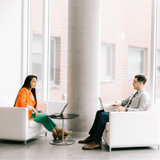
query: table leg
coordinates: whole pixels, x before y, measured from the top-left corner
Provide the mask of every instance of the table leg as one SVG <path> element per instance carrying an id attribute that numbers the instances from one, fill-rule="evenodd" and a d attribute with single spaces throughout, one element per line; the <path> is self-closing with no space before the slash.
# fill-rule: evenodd
<path id="1" fill-rule="evenodd" d="M 62 144 L 65 144 L 64 139 L 64 118 L 62 121 Z"/>
<path id="2" fill-rule="evenodd" d="M 75 140 L 64 140 L 64 119 L 62 119 L 62 131 L 63 129 L 62 134 L 62 140 L 54 140 L 50 141 L 50 144 L 55 145 L 70 145 L 75 143 Z"/>

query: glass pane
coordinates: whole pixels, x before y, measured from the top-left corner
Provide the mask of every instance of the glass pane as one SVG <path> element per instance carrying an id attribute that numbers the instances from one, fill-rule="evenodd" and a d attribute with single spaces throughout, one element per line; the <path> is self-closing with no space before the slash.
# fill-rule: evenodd
<path id="1" fill-rule="evenodd" d="M 49 95 L 48 99 L 51 100 L 66 100 L 67 86 L 67 49 L 68 21 L 68 0 L 58 1 L 60 0 L 51 0 L 50 3 L 50 27 L 49 25 L 50 31 L 50 48 L 48 70 L 49 68 L 48 75 L 48 87 Z"/>
<path id="2" fill-rule="evenodd" d="M 156 71 L 157 75 L 156 84 L 156 103 L 159 104 L 160 104 L 160 20 L 159 22 L 160 16 L 160 3 L 158 3 L 158 20 L 157 33 L 158 31 L 157 36 L 157 41 L 158 39 L 157 44 L 157 51 L 158 49 L 157 54 L 156 61 L 157 59 L 156 64 Z"/>
<path id="3" fill-rule="evenodd" d="M 157 73 L 157 76 L 160 76 L 160 50 L 158 50 L 157 53 L 157 58 L 155 59 L 157 59 L 156 63 L 157 63 L 156 69 Z"/>
<path id="4" fill-rule="evenodd" d="M 100 84 L 100 95 L 104 103 L 110 102 L 114 102 L 122 99 L 128 96 L 135 91 L 132 84 L 135 75 L 141 73 L 145 74 L 148 80 L 145 86 L 147 92 L 149 93 L 150 86 L 149 82 L 150 74 L 149 75 L 150 69 L 150 52 L 151 42 L 150 44 L 151 37 L 150 32 L 151 34 L 151 0 L 143 1 L 136 0 L 132 1 L 126 1 L 124 6 L 124 1 L 102 0 L 101 21 L 101 42 L 108 44 L 112 44 L 114 47 L 114 57 L 112 60 L 112 68 L 111 72 L 112 78 L 110 81 L 102 82 Z M 136 51 L 129 52 L 130 47 L 134 47 Z"/>
<path id="5" fill-rule="evenodd" d="M 144 61 L 145 61 L 144 57 L 145 59 L 144 54 L 144 50 L 143 50 L 139 48 L 129 47 L 128 60 L 128 78 L 131 79 L 129 78 L 133 79 L 134 75 L 139 74 L 144 74 Z"/>
<path id="6" fill-rule="evenodd" d="M 32 57 L 32 74 L 37 76 L 38 78 L 38 82 L 41 82 L 42 78 L 41 79 L 42 67 L 42 36 L 40 35 L 33 35 L 33 42 Z"/>
<path id="7" fill-rule="evenodd" d="M 30 1 L 30 36 L 29 49 L 30 47 L 29 58 L 29 74 L 32 74 L 37 76 L 38 77 L 37 82 L 37 88 L 36 86 L 37 94 L 37 99 L 40 100 L 41 98 L 41 90 L 42 70 L 42 48 L 43 26 L 43 0 L 34 0 Z"/>
<path id="8" fill-rule="evenodd" d="M 107 46 L 107 50 L 106 59 L 107 63 L 106 64 L 106 73 L 107 77 L 111 77 L 111 67 L 112 61 L 111 57 L 112 55 L 112 51 L 111 46 Z"/>
<path id="9" fill-rule="evenodd" d="M 55 71 L 56 67 L 55 69 L 56 65 L 56 40 L 52 37 L 51 36 L 50 45 L 50 59 L 49 57 L 50 62 L 49 60 L 50 64 L 49 68 L 50 70 L 50 79 L 48 79 L 54 83 L 55 83 Z"/>
<path id="10" fill-rule="evenodd" d="M 111 63 L 112 65 L 111 58 L 111 53 L 112 55 L 111 50 L 111 46 L 110 46 L 106 44 L 101 44 L 101 59 L 100 64 L 101 66 L 100 70 L 101 76 L 101 80 L 106 80 L 111 78 L 111 71 L 110 73 L 111 69 Z"/>

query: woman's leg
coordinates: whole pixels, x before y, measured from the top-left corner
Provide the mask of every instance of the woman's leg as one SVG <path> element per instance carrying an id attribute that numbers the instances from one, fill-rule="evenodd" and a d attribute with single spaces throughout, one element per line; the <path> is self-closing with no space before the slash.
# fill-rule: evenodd
<path id="1" fill-rule="evenodd" d="M 42 123 L 45 128 L 49 131 L 53 133 L 53 137 L 56 139 L 57 138 L 61 139 L 62 137 L 62 129 L 61 129 L 53 122 L 51 118 L 46 116 L 46 114 L 42 113 L 38 113 L 37 117 L 36 115 L 35 117 L 35 113 L 32 113 L 32 116 L 29 118 L 33 118 L 35 122 L 40 123 Z M 64 137 L 65 137 L 71 133 L 72 133 L 71 131 L 69 132 L 64 131 Z"/>
<path id="2" fill-rule="evenodd" d="M 49 131 L 53 133 L 55 132 L 56 134 L 56 129 L 54 128 L 58 128 L 55 126 L 57 126 L 51 119 L 51 118 L 46 116 L 46 114 L 42 113 L 38 113 L 37 117 L 36 115 L 35 117 L 35 113 L 32 113 L 32 116 L 29 118 L 33 118 L 35 122 L 40 123 L 42 123 L 45 128 Z"/>

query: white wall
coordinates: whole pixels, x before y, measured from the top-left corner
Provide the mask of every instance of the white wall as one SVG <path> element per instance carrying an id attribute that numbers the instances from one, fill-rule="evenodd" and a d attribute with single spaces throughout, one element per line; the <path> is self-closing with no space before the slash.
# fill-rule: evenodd
<path id="1" fill-rule="evenodd" d="M 0 0 L 0 97 L 7 96 L 5 95 L 10 95 L 14 98 L 15 98 L 18 91 L 21 86 L 21 23 L 22 13 L 21 15 L 22 9 L 22 0 Z"/>

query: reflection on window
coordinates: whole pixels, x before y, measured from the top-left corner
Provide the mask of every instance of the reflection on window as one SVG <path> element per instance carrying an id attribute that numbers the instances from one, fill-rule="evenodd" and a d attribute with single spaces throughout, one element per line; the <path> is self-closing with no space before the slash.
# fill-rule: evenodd
<path id="1" fill-rule="evenodd" d="M 57 85 L 61 84 L 60 83 L 60 38 L 58 37 L 50 37 L 50 48 L 49 63 L 49 84 L 54 85 L 56 84 Z M 49 87 L 51 87 L 50 85 Z"/>
<path id="2" fill-rule="evenodd" d="M 56 82 L 55 81 L 55 76 L 56 62 L 56 40 L 53 36 L 50 41 L 50 81 Z"/>
<path id="3" fill-rule="evenodd" d="M 128 77 L 129 79 L 134 77 L 135 75 L 140 74 L 145 74 L 145 50 L 144 48 L 130 47 L 129 46 L 128 61 Z"/>
<path id="4" fill-rule="evenodd" d="M 101 68 L 100 71 L 101 75 L 101 79 L 102 81 L 104 80 L 111 79 L 112 77 L 112 45 L 108 44 L 101 44 L 101 60 L 100 64 Z"/>
<path id="5" fill-rule="evenodd" d="M 28 59 L 29 57 L 28 64 L 28 74 L 33 74 L 37 76 L 37 84 L 36 91 L 37 99 L 40 100 L 42 99 L 42 66 L 43 62 L 42 55 L 42 48 L 43 44 L 42 40 L 43 34 L 43 12 L 44 14 L 43 5 L 43 0 L 31 0 L 29 4 L 29 10 L 28 8 L 29 14 L 29 36 L 28 34 L 29 40 L 29 52 Z"/>
<path id="6" fill-rule="evenodd" d="M 156 57 L 157 61 L 156 63 L 157 65 L 157 76 L 160 76 L 160 50 L 158 50 L 157 53 L 157 59 Z"/>
<path id="7" fill-rule="evenodd" d="M 32 74 L 37 76 L 38 78 L 38 82 L 41 82 L 42 78 L 41 76 L 42 72 L 42 35 L 35 35 L 34 33 L 33 38 L 32 57 Z"/>

